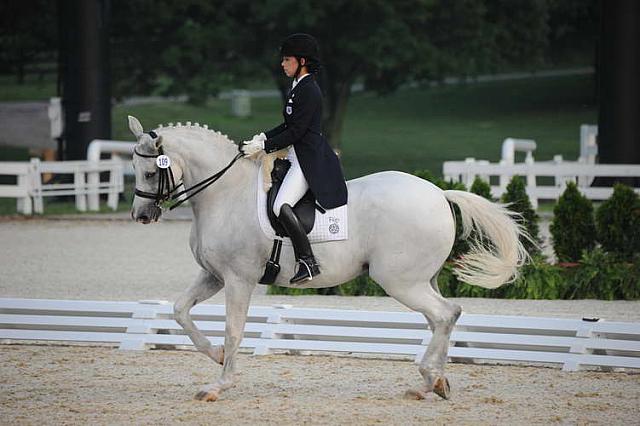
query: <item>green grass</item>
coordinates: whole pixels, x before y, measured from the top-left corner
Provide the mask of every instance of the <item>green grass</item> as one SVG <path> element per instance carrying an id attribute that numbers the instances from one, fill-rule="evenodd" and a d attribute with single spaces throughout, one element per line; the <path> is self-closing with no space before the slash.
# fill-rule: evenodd
<path id="1" fill-rule="evenodd" d="M 17 84 L 15 76 L 2 75 L 0 78 L 0 102 L 13 101 L 21 101 L 48 100 L 52 97 L 57 96 L 56 83 L 56 79 L 55 75 L 47 75 L 40 78 L 31 75 L 26 76 L 24 84 Z"/>
<path id="2" fill-rule="evenodd" d="M 487 83 L 469 85 L 401 90 L 388 96 L 380 97 L 370 93 L 358 93 L 351 98 L 346 119 L 342 144 L 343 155 L 342 160 L 346 176 L 352 178 L 383 170 L 400 170 L 410 172 L 420 169 L 427 169 L 440 176 L 443 162 L 447 160 L 460 160 L 470 157 L 495 161 L 499 159 L 502 141 L 508 137 L 535 139 L 539 145 L 534 155 L 537 160 L 548 160 L 558 153 L 568 160 L 577 158 L 579 151 L 579 124 L 597 122 L 597 108 L 592 104 L 593 77 L 580 76 Z M 214 100 L 204 108 L 175 103 L 134 106 L 116 106 L 113 115 L 114 138 L 128 141 L 132 138 L 127 128 L 126 115 L 130 114 L 138 117 L 146 128 L 155 127 L 158 123 L 196 121 L 221 131 L 237 141 L 245 139 L 260 131 L 270 128 L 281 120 L 279 99 L 254 99 L 252 103 L 252 117 L 244 119 L 230 116 L 229 101 Z"/>

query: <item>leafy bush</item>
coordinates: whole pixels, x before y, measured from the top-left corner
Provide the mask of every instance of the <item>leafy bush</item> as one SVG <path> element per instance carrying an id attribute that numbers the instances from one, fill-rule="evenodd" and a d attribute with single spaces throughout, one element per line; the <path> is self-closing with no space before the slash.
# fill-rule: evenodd
<path id="1" fill-rule="evenodd" d="M 526 192 L 526 186 L 523 178 L 515 175 L 507 186 L 506 191 L 501 197 L 501 201 L 506 204 L 509 204 L 508 208 L 513 211 L 521 214 L 522 218 L 521 224 L 525 227 L 533 241 L 526 238 L 522 237 L 522 242 L 529 253 L 533 255 L 539 251 L 539 233 L 538 222 L 539 218 L 532 206 L 529 198 Z"/>
<path id="2" fill-rule="evenodd" d="M 558 266 L 549 264 L 542 255 L 539 254 L 532 257 L 531 261 L 522 267 L 520 275 L 516 281 L 491 291 L 491 297 L 515 299 L 558 299 L 565 291 L 566 279 L 563 273 L 563 269 Z"/>
<path id="3" fill-rule="evenodd" d="M 570 182 L 554 208 L 554 217 L 550 227 L 550 231 L 553 238 L 553 245 L 556 256 L 560 262 L 578 262 L 584 250 L 591 250 L 595 245 L 595 234 L 596 234 L 592 202 L 580 193 L 575 183 Z"/>
<path id="4" fill-rule="evenodd" d="M 613 300 L 618 299 L 635 300 L 640 298 L 640 255 L 633 256 L 632 262 L 622 261 L 616 253 L 608 253 L 599 247 L 589 252 L 585 252 L 580 261 L 579 267 L 573 268 L 568 275 L 566 292 L 560 296 L 566 299 L 583 299 L 587 298 L 594 299 Z"/>
<path id="5" fill-rule="evenodd" d="M 607 200 L 601 204 L 596 213 L 596 221 L 597 237 L 604 250 L 608 252 L 615 253 L 623 259 L 630 260 L 635 254 L 640 253 L 640 200 L 637 194 L 628 186 L 621 184 L 615 184 L 612 196 Z"/>
<path id="6" fill-rule="evenodd" d="M 478 177 L 476 177 L 470 189 L 470 192 L 474 193 L 481 196 L 487 200 L 494 201 L 491 192 L 491 188 L 489 183 Z"/>

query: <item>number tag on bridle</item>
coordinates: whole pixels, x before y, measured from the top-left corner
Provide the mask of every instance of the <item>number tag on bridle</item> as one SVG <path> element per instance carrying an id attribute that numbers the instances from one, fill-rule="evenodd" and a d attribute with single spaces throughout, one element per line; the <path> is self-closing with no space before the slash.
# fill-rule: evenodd
<path id="1" fill-rule="evenodd" d="M 165 169 L 169 168 L 171 164 L 171 162 L 170 158 L 166 155 L 159 155 L 156 159 L 156 164 L 158 168 Z"/>

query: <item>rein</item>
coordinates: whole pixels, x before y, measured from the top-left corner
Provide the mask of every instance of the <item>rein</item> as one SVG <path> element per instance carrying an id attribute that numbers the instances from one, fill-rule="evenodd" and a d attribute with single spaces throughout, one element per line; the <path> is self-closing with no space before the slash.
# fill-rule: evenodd
<path id="1" fill-rule="evenodd" d="M 213 175 L 182 191 L 173 194 L 178 189 L 182 182 L 176 185 L 173 173 L 170 165 L 165 168 L 161 168 L 157 163 L 156 165 L 159 170 L 158 188 L 156 193 L 141 191 L 135 187 L 135 195 L 144 198 L 155 200 L 155 205 L 159 207 L 161 203 L 168 201 L 175 201 L 181 196 L 186 194 L 186 197 L 173 203 L 168 210 L 172 210 L 199 193 L 214 183 L 224 175 L 233 165 L 238 159 L 243 157 L 243 153 L 238 153 L 227 166 Z M 134 154 L 144 158 L 157 158 L 164 155 L 162 146 L 158 148 L 158 154 L 140 154 L 134 146 Z"/>

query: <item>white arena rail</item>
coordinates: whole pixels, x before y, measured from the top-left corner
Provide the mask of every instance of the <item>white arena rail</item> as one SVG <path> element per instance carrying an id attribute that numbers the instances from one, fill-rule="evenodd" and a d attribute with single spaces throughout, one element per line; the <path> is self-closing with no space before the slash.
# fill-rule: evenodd
<path id="1" fill-rule="evenodd" d="M 112 160 L 117 160 L 121 159 L 120 154 L 125 154 L 128 160 L 132 156 L 135 143 L 122 141 L 95 139 L 89 145 L 87 149 L 87 161 L 93 163 L 99 163 L 103 153 L 109 153 Z M 88 204 L 89 210 L 94 211 L 99 210 L 99 194 L 88 194 Z M 99 184 L 99 172 L 93 172 L 88 174 L 88 183 L 94 187 Z M 123 167 L 123 173 L 129 175 L 133 174 L 132 164 L 128 161 Z"/>
<path id="2" fill-rule="evenodd" d="M 76 209 L 80 211 L 87 211 L 87 198 L 92 196 L 99 200 L 100 194 L 108 194 L 107 204 L 113 210 L 117 210 L 119 193 L 124 192 L 123 163 L 120 159 L 103 160 L 95 162 L 81 161 L 58 161 L 44 162 L 35 158 L 30 161 L 34 164 L 36 173 L 34 195 L 35 212 L 43 213 L 43 197 L 52 196 L 63 196 L 70 195 L 75 197 Z M 42 183 L 42 174 L 73 175 L 69 183 Z M 99 175 L 106 171 L 109 176 L 107 181 L 100 181 Z M 97 180 L 88 180 L 93 175 L 97 176 Z"/>
<path id="3" fill-rule="evenodd" d="M 469 187 L 477 175 L 486 181 L 499 183 L 490 187 L 493 197 L 499 197 L 504 193 L 509 182 L 513 176 L 522 176 L 526 178 L 526 191 L 531 200 L 533 206 L 536 207 L 539 199 L 552 200 L 557 200 L 564 191 L 567 181 L 576 182 L 580 191 L 588 198 L 594 200 L 605 200 L 613 193 L 613 187 L 594 187 L 588 186 L 594 178 L 599 177 L 640 177 L 640 164 L 590 164 L 575 162 L 565 162 L 558 156 L 553 162 L 529 162 L 512 164 L 500 163 L 492 163 L 470 159 L 463 162 L 457 161 L 448 161 L 443 163 L 443 174 L 445 179 L 464 183 Z M 544 184 L 539 182 L 539 178 L 551 178 L 551 183 Z M 640 188 L 635 188 L 636 192 L 640 193 Z"/>
<path id="4" fill-rule="evenodd" d="M 14 176 L 16 180 L 16 184 L 4 184 L 0 185 L 0 197 L 5 198 L 17 198 L 17 212 L 30 216 L 33 212 L 33 203 L 32 198 L 34 194 L 36 171 L 35 165 L 28 162 L 0 162 L 0 175 L 7 176 Z"/>
<path id="5" fill-rule="evenodd" d="M 593 320 L 463 314 L 452 335 L 449 357 L 455 362 L 474 362 L 484 360 L 518 363 L 559 365 L 566 371 L 597 367 L 606 369 L 615 368 L 640 369 L 640 323 L 616 322 Z M 241 347 L 258 355 L 281 351 L 307 351 L 398 355 L 415 357 L 416 363 L 422 356 L 431 337 L 424 318 L 418 313 L 295 308 L 288 306 L 260 307 L 252 306 L 250 310 Z M 120 349 L 141 350 L 153 345 L 193 345 L 173 318 L 173 306 L 167 302 L 117 302 L 25 299 L 0 299 L 0 339 L 7 341 L 33 340 L 42 341 L 98 342 L 119 345 Z M 191 310 L 195 321 L 215 345 L 224 341 L 224 305 L 198 305 Z"/>

